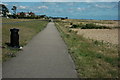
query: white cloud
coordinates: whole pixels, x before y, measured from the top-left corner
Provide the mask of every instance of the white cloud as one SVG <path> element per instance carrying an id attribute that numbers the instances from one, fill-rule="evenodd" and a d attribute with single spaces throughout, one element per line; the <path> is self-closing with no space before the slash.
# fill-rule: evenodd
<path id="1" fill-rule="evenodd" d="M 76 8 L 80 11 L 86 10 L 85 9 L 85 8 Z"/>
<path id="2" fill-rule="evenodd" d="M 111 6 L 101 5 L 95 4 L 95 7 L 102 8 L 113 8 Z"/>
<path id="3" fill-rule="evenodd" d="M 38 13 L 40 11 L 33 11 L 34 13 Z"/>
<path id="4" fill-rule="evenodd" d="M 18 9 L 26 9 L 28 7 L 24 6 L 19 6 Z"/>
<path id="5" fill-rule="evenodd" d="M 5 3 L 4 5 L 8 6 L 6 5 L 9 5 Z"/>
<path id="6" fill-rule="evenodd" d="M 48 9 L 48 7 L 46 6 L 39 6 L 38 9 Z"/>

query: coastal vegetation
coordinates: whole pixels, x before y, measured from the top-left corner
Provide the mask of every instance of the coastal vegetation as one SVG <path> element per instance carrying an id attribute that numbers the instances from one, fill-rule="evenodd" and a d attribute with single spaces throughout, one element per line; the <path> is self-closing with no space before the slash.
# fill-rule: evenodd
<path id="1" fill-rule="evenodd" d="M 72 30 L 68 27 L 66 27 L 64 26 L 69 24 L 69 23 L 62 21 L 55 21 L 57 28 L 61 34 L 61 35 L 63 39 L 67 45 L 68 46 L 68 50 L 73 59 L 75 63 L 77 72 L 78 72 L 78 76 L 81 78 L 117 78 L 118 76 L 118 59 L 119 61 L 118 52 L 118 46 L 116 45 L 106 43 L 96 40 L 89 39 L 84 37 L 81 35 L 77 35 L 77 32 Z"/>

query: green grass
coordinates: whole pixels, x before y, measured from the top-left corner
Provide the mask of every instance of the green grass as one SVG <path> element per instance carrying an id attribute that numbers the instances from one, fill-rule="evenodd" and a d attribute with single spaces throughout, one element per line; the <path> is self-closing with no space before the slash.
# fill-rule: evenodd
<path id="1" fill-rule="evenodd" d="M 2 18 L 2 22 L 5 23 L 10 23 L 14 22 L 27 21 L 32 21 L 36 19 L 14 19 L 6 18 Z"/>
<path id="2" fill-rule="evenodd" d="M 39 32 L 45 28 L 48 22 L 49 21 L 44 21 L 34 20 L 31 22 L 18 23 L 14 24 L 3 24 L 2 27 L 2 46 L 6 47 L 2 49 L 4 51 L 2 53 L 3 61 L 5 61 L 11 58 L 11 57 L 7 55 L 10 53 L 16 54 L 19 50 L 20 49 L 12 49 L 6 45 L 6 43 L 10 43 L 10 29 L 12 28 L 16 28 L 20 29 L 19 33 L 20 41 L 19 39 L 20 46 L 25 46 L 33 37 L 34 36 Z M 10 23 L 16 21 L 14 22 L 21 21 L 26 21 L 23 19 L 18 19 L 20 20 L 16 19 L 7 19 L 3 18 L 3 23 Z"/>
<path id="3" fill-rule="evenodd" d="M 118 62 L 118 51 L 116 45 L 108 44 L 94 40 L 87 39 L 82 36 L 77 35 L 76 32 L 72 31 L 71 32 L 69 28 L 64 27 L 67 23 L 60 22 L 56 22 L 56 25 L 61 34 L 62 37 L 66 44 L 67 44 L 69 52 L 73 59 L 75 63 L 77 72 L 78 72 L 78 76 L 81 78 L 117 78 L 118 76 L 118 66 L 117 68 Z"/>

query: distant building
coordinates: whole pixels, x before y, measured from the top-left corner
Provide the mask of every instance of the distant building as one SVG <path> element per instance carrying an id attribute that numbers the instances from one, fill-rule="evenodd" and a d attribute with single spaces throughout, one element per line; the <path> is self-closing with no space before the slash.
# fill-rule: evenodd
<path id="1" fill-rule="evenodd" d="M 24 13 L 25 14 L 25 18 L 26 17 L 32 16 L 28 13 Z"/>
<path id="2" fill-rule="evenodd" d="M 30 17 L 36 15 L 34 13 L 30 12 L 21 12 L 16 14 L 19 16 L 26 17 Z"/>
<path id="3" fill-rule="evenodd" d="M 20 13 L 17 13 L 17 15 L 20 15 Z"/>

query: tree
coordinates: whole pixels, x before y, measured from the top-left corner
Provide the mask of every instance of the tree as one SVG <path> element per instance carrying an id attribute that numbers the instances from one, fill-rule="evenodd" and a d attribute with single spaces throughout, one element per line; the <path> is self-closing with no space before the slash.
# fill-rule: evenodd
<path id="1" fill-rule="evenodd" d="M 29 14 L 31 17 L 35 17 L 35 13 L 31 12 Z"/>
<path id="2" fill-rule="evenodd" d="M 20 17 L 23 17 L 21 18 L 25 17 L 25 13 L 23 12 L 21 12 L 20 15 Z"/>
<path id="3" fill-rule="evenodd" d="M 2 3 L 2 11 L 3 17 L 6 17 L 7 16 L 7 12 L 8 14 L 9 12 L 8 8 L 4 5 Z"/>
<path id="4" fill-rule="evenodd" d="M 16 15 L 16 13 L 17 7 L 15 6 L 13 6 L 12 11 L 13 9 L 13 14 Z"/>
<path id="5" fill-rule="evenodd" d="M 65 19 L 68 19 L 68 17 L 65 17 Z"/>

